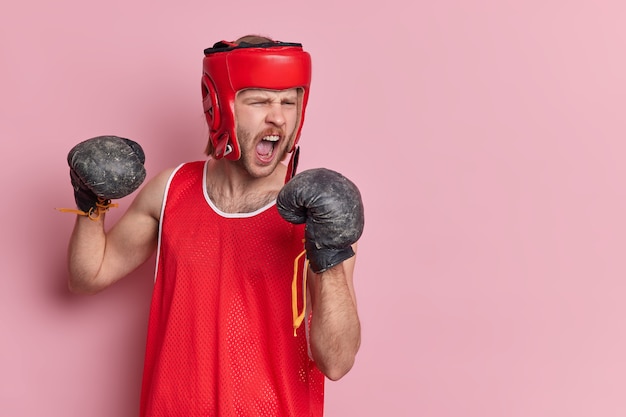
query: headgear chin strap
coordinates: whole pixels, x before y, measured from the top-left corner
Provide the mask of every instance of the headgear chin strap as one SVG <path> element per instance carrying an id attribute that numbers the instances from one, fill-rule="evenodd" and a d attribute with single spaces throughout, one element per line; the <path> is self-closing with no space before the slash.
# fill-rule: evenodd
<path id="1" fill-rule="evenodd" d="M 293 146 L 290 152 L 294 150 L 299 139 L 308 99 L 311 76 L 311 59 L 309 54 L 302 49 L 302 45 L 298 43 L 273 42 L 258 44 L 251 44 L 244 42 L 238 44 L 222 41 L 204 50 L 202 86 L 204 112 L 209 126 L 209 138 L 214 150 L 213 156 L 218 159 L 224 157 L 231 160 L 238 160 L 241 154 L 235 127 L 234 104 L 237 91 L 253 88 L 257 89 L 280 90 L 295 88 L 302 88 L 302 100 L 299 104 L 299 118 L 294 136 Z"/>

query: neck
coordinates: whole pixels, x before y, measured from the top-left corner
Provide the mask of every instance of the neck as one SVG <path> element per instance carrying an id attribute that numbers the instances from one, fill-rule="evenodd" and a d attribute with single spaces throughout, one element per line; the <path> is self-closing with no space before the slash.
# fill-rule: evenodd
<path id="1" fill-rule="evenodd" d="M 286 167 L 281 163 L 270 175 L 263 177 L 253 177 L 239 162 L 222 159 L 216 160 L 210 159 L 207 165 L 207 192 L 212 202 L 221 210 L 228 213 L 242 213 L 255 211 L 265 206 L 275 199 L 284 182 Z"/>

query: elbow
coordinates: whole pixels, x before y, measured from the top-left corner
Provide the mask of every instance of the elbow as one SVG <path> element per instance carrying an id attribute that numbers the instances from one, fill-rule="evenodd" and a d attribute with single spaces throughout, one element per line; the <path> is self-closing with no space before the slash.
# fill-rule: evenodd
<path id="1" fill-rule="evenodd" d="M 348 342 L 325 345 L 318 343 L 311 343 L 311 349 L 312 357 L 320 371 L 331 381 L 338 381 L 348 374 L 353 367 L 356 361 L 356 357 L 360 347 L 360 331 Z"/>
<path id="2" fill-rule="evenodd" d="M 67 283 L 67 287 L 70 293 L 77 295 L 93 295 L 101 291 L 102 288 L 99 288 L 95 286 L 86 284 L 85 282 L 74 280 L 70 278 Z"/>
<path id="3" fill-rule="evenodd" d="M 332 381 L 337 381 L 344 377 L 352 368 L 354 364 L 354 357 L 352 359 L 343 363 L 327 367 L 322 371 L 327 378 Z"/>
<path id="4" fill-rule="evenodd" d="M 343 378 L 352 368 L 355 362 L 356 356 L 356 351 L 352 352 L 343 351 L 342 354 L 338 354 L 331 356 L 327 356 L 324 358 L 316 362 L 317 366 L 324 375 L 327 378 L 332 381 L 337 381 Z"/>
<path id="5" fill-rule="evenodd" d="M 69 292 L 75 295 L 90 295 L 95 294 L 95 292 L 89 290 L 82 286 L 77 285 L 73 283 L 70 281 L 68 281 L 68 285 L 67 285 Z"/>

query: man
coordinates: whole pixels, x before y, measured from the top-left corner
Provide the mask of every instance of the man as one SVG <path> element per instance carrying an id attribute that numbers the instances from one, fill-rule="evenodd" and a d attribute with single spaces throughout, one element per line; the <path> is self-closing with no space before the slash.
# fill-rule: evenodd
<path id="1" fill-rule="evenodd" d="M 299 138 L 308 98 L 311 66 L 309 56 L 299 44 L 279 42 L 256 36 L 246 36 L 234 42 L 219 42 L 204 52 L 202 86 L 204 108 L 210 132 L 207 161 L 190 162 L 158 174 L 142 188 L 122 218 L 106 233 L 103 216 L 113 199 L 136 190 L 144 179 L 142 148 L 133 141 L 115 137 L 96 137 L 74 147 L 68 156 L 79 214 L 69 244 L 69 288 L 76 293 L 97 293 L 141 266 L 157 249 L 155 286 L 151 305 L 141 401 L 141 416 L 322 416 L 324 376 L 336 381 L 350 371 L 360 344 L 360 327 L 353 284 L 354 250 L 363 228 L 363 210 L 358 189 L 342 175 L 325 169 L 305 171 L 295 176 Z M 283 163 L 291 152 L 289 166 Z"/>

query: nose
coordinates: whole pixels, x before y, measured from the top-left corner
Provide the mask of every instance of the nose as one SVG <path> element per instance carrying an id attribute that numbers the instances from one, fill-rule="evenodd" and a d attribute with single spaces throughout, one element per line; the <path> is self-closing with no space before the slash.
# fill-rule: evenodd
<path id="1" fill-rule="evenodd" d="M 266 116 L 266 122 L 273 124 L 279 127 L 285 125 L 285 117 L 281 103 L 272 103 L 269 107 L 268 112 Z"/>

